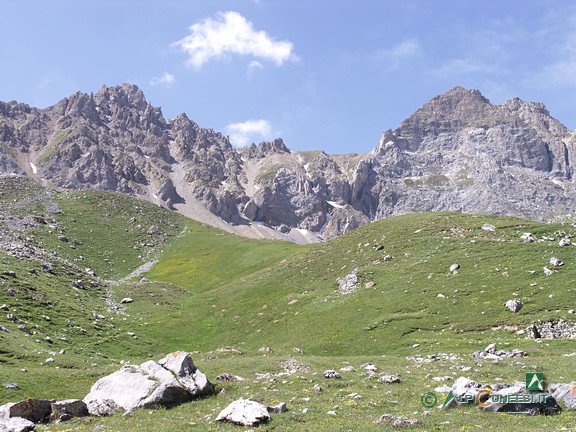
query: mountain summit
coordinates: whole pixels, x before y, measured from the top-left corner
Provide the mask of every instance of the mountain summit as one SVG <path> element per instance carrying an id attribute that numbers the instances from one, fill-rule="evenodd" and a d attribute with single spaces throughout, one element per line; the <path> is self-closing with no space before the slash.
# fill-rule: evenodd
<path id="1" fill-rule="evenodd" d="M 336 236 L 370 221 L 400 214 L 423 211 L 451 211 L 502 214 L 541 220 L 572 213 L 576 207 L 576 189 L 573 182 L 575 159 L 575 135 L 549 114 L 544 105 L 515 99 L 494 106 L 478 91 L 456 87 L 426 103 L 396 129 L 384 132 L 378 144 L 370 154 L 329 155 L 321 151 L 291 151 L 281 139 L 236 149 L 224 134 L 198 126 L 184 114 L 165 120 L 160 109 L 149 104 L 141 90 L 134 85 L 124 85 L 104 88 L 94 94 L 77 93 L 43 110 L 16 102 L 0 103 L 0 173 L 27 175 L 47 185 L 59 188 L 112 190 L 138 196 L 226 230 L 249 236 L 280 238 L 301 242 Z"/>

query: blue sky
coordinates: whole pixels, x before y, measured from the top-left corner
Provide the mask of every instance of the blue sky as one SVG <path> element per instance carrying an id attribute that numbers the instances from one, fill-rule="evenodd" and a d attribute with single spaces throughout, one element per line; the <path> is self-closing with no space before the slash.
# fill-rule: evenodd
<path id="1" fill-rule="evenodd" d="M 0 101 L 15 100 L 44 108 L 75 92 L 96 92 L 103 85 L 111 86 L 127 82 L 139 85 L 153 105 L 160 106 L 167 119 L 184 112 L 200 125 L 228 134 L 237 145 L 282 137 L 289 148 L 300 150 L 322 149 L 329 153 L 369 152 L 376 145 L 383 130 L 398 128 L 398 124 L 431 98 L 455 86 L 478 89 L 495 104 L 514 97 L 541 102 L 570 129 L 576 129 L 576 2 L 563 0 L 207 0 L 2 0 L 0 7 Z"/>

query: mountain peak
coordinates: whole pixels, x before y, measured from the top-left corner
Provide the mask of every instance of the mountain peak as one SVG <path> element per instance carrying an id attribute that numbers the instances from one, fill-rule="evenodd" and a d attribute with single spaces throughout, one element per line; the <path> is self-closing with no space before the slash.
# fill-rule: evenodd
<path id="1" fill-rule="evenodd" d="M 144 110 L 148 104 L 142 90 L 137 85 L 125 83 L 121 85 L 111 87 L 103 86 L 95 96 L 97 103 L 107 105 L 113 103 L 120 106 L 131 106 L 139 109 Z"/>

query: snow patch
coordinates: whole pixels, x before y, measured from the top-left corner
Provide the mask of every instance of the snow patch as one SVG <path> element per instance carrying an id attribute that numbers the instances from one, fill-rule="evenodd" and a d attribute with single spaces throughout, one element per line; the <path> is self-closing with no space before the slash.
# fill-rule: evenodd
<path id="1" fill-rule="evenodd" d="M 337 203 L 333 201 L 326 201 L 328 204 L 335 208 L 345 208 L 345 206 Z"/>
<path id="2" fill-rule="evenodd" d="M 31 162 L 30 161 L 30 166 L 32 170 L 33 173 L 36 174 L 37 174 L 37 169 L 36 165 Z"/>
<path id="3" fill-rule="evenodd" d="M 150 157 L 146 155 L 143 156 L 147 159 L 150 159 Z"/>
<path id="4" fill-rule="evenodd" d="M 306 229 L 298 228 L 296 228 L 296 232 L 297 231 L 301 234 L 305 236 L 309 234 L 313 234 L 312 232 Z"/>

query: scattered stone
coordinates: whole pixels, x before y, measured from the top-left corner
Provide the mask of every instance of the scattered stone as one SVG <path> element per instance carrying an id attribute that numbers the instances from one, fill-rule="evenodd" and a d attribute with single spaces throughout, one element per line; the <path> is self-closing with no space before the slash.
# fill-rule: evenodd
<path id="1" fill-rule="evenodd" d="M 576 382 L 573 382 L 569 384 L 549 384 L 547 387 L 547 391 L 551 393 L 554 398 L 558 401 L 561 401 L 567 409 L 576 409 L 576 391 L 573 389 L 576 389 Z"/>
<path id="2" fill-rule="evenodd" d="M 31 335 L 31 331 L 28 326 L 24 325 L 19 325 L 18 328 L 20 330 L 24 333 L 28 335 Z"/>
<path id="3" fill-rule="evenodd" d="M 440 293 L 435 297 L 440 298 L 445 298 L 446 296 L 444 294 Z"/>
<path id="4" fill-rule="evenodd" d="M 553 275 L 554 271 L 545 266 L 546 267 L 543 267 L 544 274 L 547 276 Z"/>
<path id="5" fill-rule="evenodd" d="M 18 383 L 11 383 L 9 384 L 5 384 L 3 387 L 8 390 L 12 390 L 17 389 L 20 387 L 16 384 Z"/>
<path id="6" fill-rule="evenodd" d="M 337 379 L 341 378 L 341 375 L 337 372 L 333 370 L 325 370 L 323 373 L 324 378 L 331 379 Z"/>
<path id="7" fill-rule="evenodd" d="M 12 296 L 16 295 L 15 294 L 14 290 L 10 289 L 9 288 L 6 292 L 7 295 L 12 297 Z"/>
<path id="8" fill-rule="evenodd" d="M 265 405 L 248 399 L 239 399 L 230 404 L 218 414 L 216 420 L 219 421 L 229 422 L 238 425 L 252 427 L 272 420 Z"/>
<path id="9" fill-rule="evenodd" d="M 377 381 L 381 383 L 387 384 L 400 383 L 401 381 L 400 377 L 398 375 L 384 374 L 379 377 Z"/>
<path id="10" fill-rule="evenodd" d="M 0 419 L 4 418 L 5 419 L 19 417 L 30 421 L 36 423 L 49 420 L 51 412 L 51 401 L 38 399 L 27 399 L 16 403 L 10 403 L 0 406 Z"/>
<path id="11" fill-rule="evenodd" d="M 53 340 L 48 336 L 47 336 L 43 339 L 47 342 L 51 344 L 53 344 Z"/>
<path id="12" fill-rule="evenodd" d="M 384 256 L 383 259 L 384 262 L 388 262 L 392 260 L 393 258 L 393 256 L 392 256 L 388 254 Z"/>
<path id="13" fill-rule="evenodd" d="M 567 246 L 571 245 L 571 240 L 567 238 L 564 238 L 560 240 L 558 244 L 560 245 L 558 246 Z"/>
<path id="14" fill-rule="evenodd" d="M 268 412 L 273 413 L 280 413 L 288 411 L 288 410 L 287 406 L 285 402 L 281 402 L 276 405 L 266 407 Z"/>
<path id="15" fill-rule="evenodd" d="M 527 356 L 527 353 L 518 349 L 514 349 L 511 351 L 498 350 L 496 344 L 492 343 L 486 347 L 483 351 L 478 351 L 473 353 L 474 359 L 488 359 L 497 360 L 505 358 L 522 357 Z"/>
<path id="16" fill-rule="evenodd" d="M 133 301 L 133 299 L 129 297 L 125 297 L 127 298 L 123 298 L 120 302 L 121 304 L 125 304 L 132 303 Z"/>
<path id="17" fill-rule="evenodd" d="M 531 234 L 533 233 L 524 233 L 521 235 L 521 239 L 526 243 L 531 243 L 536 241 L 535 237 Z"/>
<path id="18" fill-rule="evenodd" d="M 293 348 L 293 352 L 300 354 L 304 354 L 304 352 L 301 348 L 295 347 Z"/>
<path id="19" fill-rule="evenodd" d="M 45 363 L 50 364 L 50 363 L 54 363 L 55 362 L 54 358 L 50 357 L 51 358 L 47 358 L 45 361 Z"/>
<path id="20" fill-rule="evenodd" d="M 1 310 L 8 311 L 9 309 L 9 308 L 6 304 L 2 304 L 0 307 Z"/>
<path id="21" fill-rule="evenodd" d="M 515 313 L 519 311 L 520 311 L 523 306 L 523 302 L 522 302 L 518 300 L 509 300 L 505 303 L 505 307 L 509 309 L 511 312 Z"/>
<path id="22" fill-rule="evenodd" d="M 222 373 L 215 378 L 219 381 L 225 382 L 229 382 L 244 381 L 244 378 L 228 373 Z"/>
<path id="23" fill-rule="evenodd" d="M 91 415 L 109 415 L 121 409 L 128 410 L 135 408 L 148 408 L 158 406 L 174 406 L 202 396 L 214 394 L 215 390 L 204 374 L 197 369 L 188 353 L 184 352 L 174 352 L 157 362 L 149 361 L 138 366 L 134 365 L 125 365 L 119 370 L 97 381 L 92 387 L 91 391 L 84 399 Z"/>
<path id="24" fill-rule="evenodd" d="M 85 283 L 81 280 L 77 280 L 70 282 L 70 284 L 69 285 L 74 288 L 83 289 L 85 288 Z"/>
<path id="25" fill-rule="evenodd" d="M 242 351 L 239 349 L 234 347 L 228 346 L 224 346 L 226 347 L 221 347 L 216 350 L 218 352 L 223 353 L 242 354 Z"/>
<path id="26" fill-rule="evenodd" d="M 555 267 L 563 266 L 564 264 L 565 263 L 561 260 L 555 257 L 552 257 L 549 262 L 549 264 Z"/>
<path id="27" fill-rule="evenodd" d="M 380 425 L 390 423 L 394 427 L 399 428 L 408 426 L 417 425 L 421 423 L 418 419 L 408 418 L 406 417 L 396 416 L 389 414 L 385 414 L 380 416 L 376 422 L 376 423 Z"/>
<path id="28" fill-rule="evenodd" d="M 42 268 L 45 272 L 49 273 L 53 273 L 54 271 L 54 269 L 51 263 L 46 262 L 42 264 Z"/>
<path id="29" fill-rule="evenodd" d="M 369 289 L 374 287 L 375 285 L 375 283 L 371 281 L 369 283 L 368 281 L 365 285 L 365 288 Z"/>
<path id="30" fill-rule="evenodd" d="M 51 321 L 51 318 L 49 316 L 45 315 L 44 314 L 43 319 L 49 322 Z"/>
<path id="31" fill-rule="evenodd" d="M 147 235 L 155 235 L 160 233 L 160 229 L 156 226 L 153 225 L 152 227 L 151 225 L 147 231 Z"/>
<path id="32" fill-rule="evenodd" d="M 146 277 L 142 277 L 140 280 L 140 283 L 144 284 L 145 283 L 149 282 L 149 281 Z"/>
<path id="33" fill-rule="evenodd" d="M 442 406 L 443 409 L 455 407 L 462 402 L 464 396 L 470 396 L 475 397 L 481 389 L 486 388 L 482 384 L 464 377 L 459 377 L 452 386 L 452 391 L 455 398 L 451 400 L 446 404 Z"/>
<path id="34" fill-rule="evenodd" d="M 273 352 L 271 348 L 267 347 L 261 347 L 260 349 L 259 347 L 259 352 L 271 353 Z"/>
<path id="35" fill-rule="evenodd" d="M 6 276 L 12 277 L 16 277 L 16 272 L 9 270 L 8 271 L 4 271 L 3 274 Z"/>
<path id="36" fill-rule="evenodd" d="M 454 264 L 452 264 L 449 269 L 450 273 L 455 274 L 456 274 L 458 269 L 460 269 L 460 265 L 456 263 Z"/>
<path id="37" fill-rule="evenodd" d="M 57 238 L 60 242 L 61 241 L 68 244 L 69 240 L 66 236 L 62 235 L 58 235 Z"/>
<path id="38" fill-rule="evenodd" d="M 347 366 L 340 368 L 340 371 L 345 372 L 350 372 L 355 370 L 355 369 L 352 365 L 348 365 L 350 366 Z"/>
<path id="39" fill-rule="evenodd" d="M 337 415 L 336 411 L 330 410 L 332 411 L 328 411 L 327 414 L 328 415 L 335 416 Z"/>
<path id="40" fill-rule="evenodd" d="M 361 365 L 362 368 L 369 372 L 374 372 L 374 373 L 378 372 L 378 368 L 374 365 L 371 363 L 365 363 Z"/>
<path id="41" fill-rule="evenodd" d="M 359 269 L 355 268 L 353 271 L 343 278 L 338 278 L 338 282 L 339 286 L 338 291 L 339 293 L 344 295 L 352 293 L 357 290 L 358 286 L 358 279 L 357 274 Z"/>
<path id="42" fill-rule="evenodd" d="M 13 314 L 8 314 L 7 317 L 10 321 L 14 322 L 18 321 L 17 317 Z"/>
<path id="43" fill-rule="evenodd" d="M 563 319 L 557 319 L 559 320 L 545 321 L 546 322 L 539 321 L 530 325 L 526 330 L 526 337 L 532 339 L 544 338 L 553 339 L 567 338 L 570 339 L 576 339 L 576 323 L 567 321 Z"/>
<path id="44" fill-rule="evenodd" d="M 317 392 L 321 392 L 323 391 L 322 387 L 318 384 L 316 384 L 313 386 L 313 390 Z"/>
<path id="45" fill-rule="evenodd" d="M 77 417 L 84 417 L 89 415 L 88 409 L 86 404 L 82 400 L 72 399 L 66 399 L 53 402 L 51 405 L 51 413 L 50 420 L 53 421 L 58 420 L 63 421 L 67 421 Z"/>
<path id="46" fill-rule="evenodd" d="M 10 330 L 5 327 L 6 326 L 0 325 L 0 331 L 8 333 L 10 333 Z"/>
<path id="47" fill-rule="evenodd" d="M 287 374 L 305 373 L 310 372 L 311 368 L 307 365 L 297 360 L 292 359 L 282 360 L 281 365 Z"/>
<path id="48" fill-rule="evenodd" d="M 525 332 L 526 334 L 526 338 L 533 339 L 537 339 L 541 338 L 541 335 L 539 331 L 537 326 L 535 324 L 531 324 L 531 325 L 527 327 Z"/>
<path id="49" fill-rule="evenodd" d="M 480 228 L 483 230 L 493 232 L 497 229 L 496 228 L 494 225 L 486 223 Z"/>

